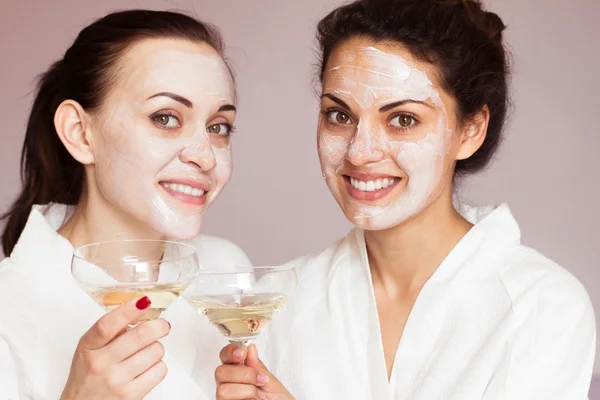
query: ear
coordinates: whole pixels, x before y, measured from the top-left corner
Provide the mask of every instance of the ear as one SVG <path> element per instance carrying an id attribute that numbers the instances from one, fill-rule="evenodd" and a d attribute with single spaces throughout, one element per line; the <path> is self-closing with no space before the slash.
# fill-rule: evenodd
<path id="1" fill-rule="evenodd" d="M 463 160 L 472 156 L 482 145 L 486 137 L 490 116 L 489 108 L 486 104 L 482 109 L 472 116 L 464 125 L 461 136 L 461 141 L 456 158 L 458 160 Z"/>
<path id="2" fill-rule="evenodd" d="M 67 150 L 77 161 L 85 165 L 94 164 L 94 159 L 91 142 L 89 117 L 80 104 L 72 100 L 65 100 L 58 107 L 54 117 L 54 123 L 56 131 L 60 139 Z"/>

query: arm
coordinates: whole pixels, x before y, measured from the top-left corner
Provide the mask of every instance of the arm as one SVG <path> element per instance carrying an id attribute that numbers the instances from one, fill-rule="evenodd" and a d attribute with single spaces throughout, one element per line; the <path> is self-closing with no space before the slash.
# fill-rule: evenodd
<path id="1" fill-rule="evenodd" d="M 567 284 L 561 282 L 546 286 L 537 294 L 535 312 L 527 316 L 524 326 L 528 327 L 526 338 L 518 338 L 517 344 L 513 350 L 511 367 L 507 381 L 508 399 L 554 399 L 577 400 L 587 399 L 593 367 L 596 341 L 595 320 L 591 302 L 584 288 L 573 277 Z"/>
<path id="2" fill-rule="evenodd" d="M 0 398 L 4 399 L 19 400 L 20 398 L 19 393 L 17 371 L 15 362 L 11 351 L 6 341 L 0 338 Z"/>

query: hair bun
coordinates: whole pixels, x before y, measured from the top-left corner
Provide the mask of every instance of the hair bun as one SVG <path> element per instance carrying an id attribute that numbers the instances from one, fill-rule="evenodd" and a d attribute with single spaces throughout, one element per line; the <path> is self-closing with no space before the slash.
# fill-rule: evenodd
<path id="1" fill-rule="evenodd" d="M 502 34 L 506 27 L 501 18 L 497 14 L 485 10 L 482 5 L 480 0 L 445 0 L 444 3 L 457 6 L 461 6 L 467 14 L 473 25 L 486 34 L 490 39 L 501 42 L 502 40 Z"/>

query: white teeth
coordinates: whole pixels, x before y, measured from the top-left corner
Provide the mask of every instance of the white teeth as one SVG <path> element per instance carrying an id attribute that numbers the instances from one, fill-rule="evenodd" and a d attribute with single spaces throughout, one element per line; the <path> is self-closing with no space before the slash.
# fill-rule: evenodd
<path id="1" fill-rule="evenodd" d="M 358 190 L 363 191 L 369 192 L 377 190 L 384 189 L 395 183 L 396 178 L 390 178 L 378 179 L 374 181 L 361 181 L 354 178 L 350 176 L 350 182 L 353 187 Z"/>
<path id="2" fill-rule="evenodd" d="M 174 191 L 189 195 L 196 197 L 201 197 L 206 192 L 200 189 L 181 184 L 167 183 L 163 183 L 163 187 L 164 186 Z"/>
<path id="3" fill-rule="evenodd" d="M 388 179 L 384 180 L 387 181 L 387 184 L 384 182 L 383 186 L 381 187 L 386 188 L 390 186 L 396 182 L 396 178 L 389 178 L 389 181 Z"/>

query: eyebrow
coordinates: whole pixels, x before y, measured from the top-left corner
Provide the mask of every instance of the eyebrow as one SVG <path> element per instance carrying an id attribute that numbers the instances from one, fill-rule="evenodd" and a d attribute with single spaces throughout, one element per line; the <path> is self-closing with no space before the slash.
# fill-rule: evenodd
<path id="1" fill-rule="evenodd" d="M 231 104 L 227 104 L 221 106 L 218 111 L 220 112 L 231 111 L 237 112 L 237 110 L 235 106 Z"/>
<path id="2" fill-rule="evenodd" d="M 431 105 L 425 102 L 416 100 L 409 99 L 395 102 L 382 106 L 379 110 L 381 113 L 386 112 L 391 110 L 399 106 L 401 106 L 410 103 L 422 104 L 430 108 L 434 108 Z"/>
<path id="3" fill-rule="evenodd" d="M 347 103 L 335 96 L 329 93 L 326 93 L 322 95 L 321 98 L 328 98 L 347 110 L 349 111 L 351 110 Z"/>
<path id="4" fill-rule="evenodd" d="M 382 106 L 379 110 L 379 112 L 386 112 L 391 110 L 397 107 L 410 103 L 422 104 L 430 108 L 434 108 L 429 104 L 422 101 L 407 99 L 408 100 L 403 100 L 395 102 Z M 328 98 L 347 110 L 351 111 L 347 103 L 335 96 L 329 93 L 326 93 L 321 96 L 323 98 Z"/>
<path id="5" fill-rule="evenodd" d="M 193 103 L 189 100 L 184 97 L 181 96 L 170 92 L 160 92 L 149 97 L 147 100 L 149 100 L 153 98 L 162 96 L 171 98 L 172 99 L 179 102 L 185 106 L 189 108 L 193 108 Z"/>
<path id="6" fill-rule="evenodd" d="M 163 96 L 168 97 L 183 104 L 185 106 L 189 108 L 193 108 L 193 103 L 185 97 L 169 92 L 160 92 L 149 97 L 147 100 L 157 97 Z M 231 111 L 238 112 L 235 106 L 231 104 L 225 104 L 220 107 L 218 111 L 220 112 Z"/>

